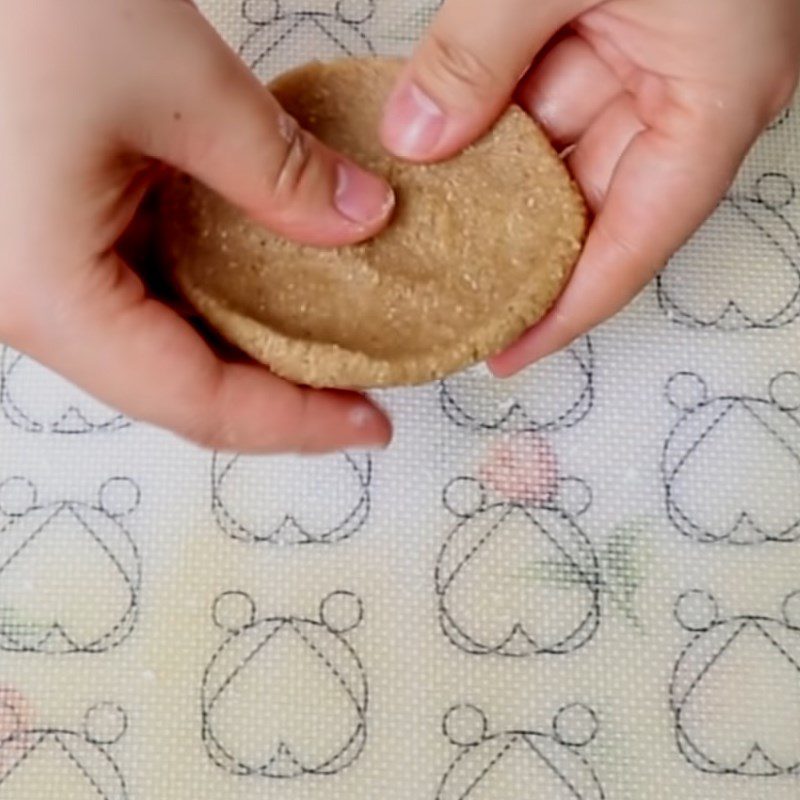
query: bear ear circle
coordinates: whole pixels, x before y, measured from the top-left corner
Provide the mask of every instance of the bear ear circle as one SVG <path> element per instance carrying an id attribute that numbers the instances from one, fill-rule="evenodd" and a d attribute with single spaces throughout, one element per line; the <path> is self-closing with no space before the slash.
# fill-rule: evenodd
<path id="1" fill-rule="evenodd" d="M 128 727 L 128 718 L 126 712 L 119 706 L 113 703 L 101 703 L 89 709 L 86 714 L 84 722 L 84 734 L 87 741 L 99 745 L 113 745 L 123 737 Z"/>
<path id="2" fill-rule="evenodd" d="M 785 208 L 795 200 L 796 188 L 793 182 L 786 174 L 771 172 L 763 175 L 758 179 L 755 189 L 756 199 L 769 209 L 775 211 Z"/>
<path id="3" fill-rule="evenodd" d="M 445 488 L 443 492 L 443 502 L 446 509 L 455 516 L 464 519 L 470 518 L 486 508 L 488 504 L 486 490 L 480 481 L 471 477 L 459 477 L 452 480 Z"/>
<path id="4" fill-rule="evenodd" d="M 695 373 L 687 372 L 679 372 L 669 378 L 665 388 L 667 400 L 675 408 L 683 412 L 692 412 L 708 399 L 708 387 L 704 380 Z"/>
<path id="5" fill-rule="evenodd" d="M 487 737 L 488 723 L 485 715 L 482 710 L 471 704 L 457 705 L 448 710 L 443 719 L 443 733 L 455 745 L 468 747 L 477 745 Z"/>
<path id="6" fill-rule="evenodd" d="M 141 499 L 141 491 L 134 481 L 125 477 L 116 477 L 108 480 L 99 489 L 99 508 L 112 517 L 122 517 L 130 514 L 139 506 Z"/>
<path id="7" fill-rule="evenodd" d="M 587 482 L 580 478 L 572 476 L 558 478 L 557 504 L 566 513 L 575 517 L 582 515 L 591 507 L 593 496 L 591 488 Z"/>
<path id="8" fill-rule="evenodd" d="M 342 634 L 354 629 L 362 622 L 364 614 L 363 604 L 360 598 L 352 592 L 342 590 L 331 593 L 321 602 L 319 615 L 322 624 L 334 633 Z"/>
<path id="9" fill-rule="evenodd" d="M 0 486 L 0 513 L 10 517 L 19 517 L 27 513 L 37 506 L 38 500 L 38 494 L 35 485 L 26 478 L 17 476 L 5 480 Z"/>
<path id="10" fill-rule="evenodd" d="M 788 627 L 795 629 L 800 630 L 800 590 L 791 593 L 785 599 L 782 605 L 782 616 L 785 623 Z"/>
<path id="11" fill-rule="evenodd" d="M 558 711 L 553 721 L 553 730 L 555 739 L 565 745 L 575 747 L 582 747 L 589 744 L 596 736 L 599 729 L 599 721 L 595 712 L 585 704 L 579 703 L 573 703 L 562 708 Z"/>
<path id="12" fill-rule="evenodd" d="M 218 596 L 214 602 L 212 610 L 212 618 L 217 627 L 231 634 L 236 634 L 253 625 L 256 618 L 256 608 L 254 600 L 246 593 L 241 591 L 227 591 Z"/>
<path id="13" fill-rule="evenodd" d="M 335 11 L 336 17 L 346 24 L 362 24 L 367 21 L 374 15 L 376 8 L 375 0 L 338 0 L 335 7 Z"/>
<path id="14" fill-rule="evenodd" d="M 770 381 L 769 388 L 769 398 L 780 410 L 789 412 L 800 410 L 800 375 L 792 371 L 786 371 L 777 375 Z"/>
<path id="15" fill-rule="evenodd" d="M 279 0 L 244 0 L 242 7 L 242 11 L 243 15 L 247 21 L 255 25 L 266 25 L 274 22 L 279 19 L 281 12 Z"/>
<path id="16" fill-rule="evenodd" d="M 713 595 L 701 590 L 690 590 L 681 595 L 676 602 L 674 613 L 677 621 L 685 630 L 696 633 L 707 631 L 719 621 L 720 617 L 719 607 Z"/>

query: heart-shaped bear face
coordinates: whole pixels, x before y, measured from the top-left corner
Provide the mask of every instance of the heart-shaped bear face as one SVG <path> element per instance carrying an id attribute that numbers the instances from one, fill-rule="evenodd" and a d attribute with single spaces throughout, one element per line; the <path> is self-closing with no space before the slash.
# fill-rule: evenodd
<path id="1" fill-rule="evenodd" d="M 786 176 L 770 174 L 761 178 L 753 198 L 726 198 L 706 225 L 702 239 L 692 240 L 672 261 L 658 279 L 657 287 L 660 306 L 675 322 L 692 327 L 728 330 L 778 328 L 793 322 L 800 313 L 800 237 L 781 210 L 794 199 L 795 187 Z M 713 260 L 708 259 L 708 252 L 716 254 Z"/>
<path id="2" fill-rule="evenodd" d="M 592 769 L 583 757 L 546 736 L 535 733 L 511 733 L 495 736 L 475 747 L 467 748 L 450 768 L 439 790 L 437 800 L 507 800 L 520 797 L 520 790 L 524 786 L 525 796 L 550 800 L 604 800 L 603 791 Z"/>
<path id="3" fill-rule="evenodd" d="M 769 400 L 750 397 L 728 396 L 702 400 L 686 407 L 665 443 L 662 464 L 667 510 L 671 521 L 680 532 L 701 542 L 728 542 L 734 544 L 758 544 L 766 541 L 791 542 L 800 538 L 800 427 L 793 408 L 778 401 L 778 389 L 796 382 L 797 375 L 787 374 L 772 386 L 773 398 Z M 676 376 L 671 385 L 674 391 L 678 377 L 684 383 L 696 376 Z"/>
<path id="4" fill-rule="evenodd" d="M 373 17 L 376 7 L 376 0 L 270 0 L 245 0 L 243 11 L 245 17 L 254 27 L 240 47 L 240 56 L 263 78 L 278 73 L 297 65 L 303 53 L 313 52 L 317 58 L 322 60 L 352 56 L 374 56 L 375 50 L 363 27 Z M 297 40 L 302 40 L 303 48 L 297 48 Z"/>
<path id="5" fill-rule="evenodd" d="M 20 748 L 21 754 L 11 767 L 5 771 L 0 779 L 0 800 L 30 800 L 52 796 L 53 788 L 57 786 L 59 800 L 126 800 L 128 796 L 120 770 L 106 752 L 76 734 L 64 731 L 52 732 L 31 731 L 21 734 L 26 745 Z M 0 748 L 18 747 L 18 742 L 17 738 L 3 742 Z"/>
<path id="6" fill-rule="evenodd" d="M 220 527 L 231 537 L 245 541 L 278 544 L 332 543 L 351 537 L 366 523 L 370 510 L 371 457 L 335 454 L 316 458 L 290 456 L 278 457 L 224 456 L 217 453 L 213 465 L 213 508 Z M 326 499 L 324 505 L 318 501 L 321 495 Z"/>
<path id="7" fill-rule="evenodd" d="M 598 561 L 589 541 L 568 515 L 554 508 L 531 508 L 511 503 L 496 503 L 462 520 L 446 540 L 438 559 L 435 578 L 442 629 L 453 644 L 468 653 L 513 656 L 568 653 L 585 645 L 596 632 L 600 617 Z"/>
<path id="8" fill-rule="evenodd" d="M 593 373 L 593 352 L 591 340 L 587 337 L 578 343 L 509 379 L 501 381 L 490 376 L 484 367 L 475 367 L 459 375 L 443 380 L 440 385 L 440 400 L 443 411 L 456 425 L 474 430 L 515 432 L 544 431 L 570 427 L 581 421 L 591 410 L 594 396 Z"/>
<path id="9" fill-rule="evenodd" d="M 436 800 L 478 800 L 503 800 L 521 797 L 520 791 L 524 786 L 524 796 L 557 800 L 603 800 L 604 792 L 592 767 L 579 751 L 579 747 L 564 743 L 557 736 L 535 732 L 513 731 L 487 736 L 484 730 L 480 736 L 464 741 L 464 745 L 442 778 Z M 445 730 L 452 742 L 457 743 L 448 729 L 453 714 L 463 714 L 465 710 L 482 716 L 482 712 L 471 707 L 457 707 L 450 711 L 445 719 Z"/>
<path id="10" fill-rule="evenodd" d="M 72 501 L 32 507 L 10 517 L 0 536 L 0 608 L 3 612 L 0 622 L 0 649 L 54 653 L 85 652 L 100 653 L 117 646 L 130 635 L 136 623 L 141 575 L 140 559 L 135 544 L 101 497 L 101 506 L 95 507 Z M 116 479 L 104 485 L 104 493 L 109 503 L 115 490 L 121 495 L 134 487 L 124 479 Z M 8 481 L 3 487 L 2 498 L 7 504 L 12 487 Z"/>
<path id="11" fill-rule="evenodd" d="M 120 739 L 127 727 L 127 718 L 122 710 L 109 704 L 100 704 L 87 713 L 87 731 L 82 734 L 60 729 L 22 729 L 0 741 L 0 800 L 32 800 L 53 795 L 53 788 L 58 786 L 57 797 L 65 800 L 127 800 L 128 796 L 124 777 L 106 748 Z M 96 718 L 102 718 L 103 725 L 111 724 L 96 733 L 91 726 Z"/>
<path id="12" fill-rule="evenodd" d="M 679 750 L 691 765 L 705 772 L 759 776 L 775 776 L 800 772 L 800 632 L 777 620 L 759 617 L 739 617 L 728 621 L 715 623 L 709 630 L 699 633 L 689 644 L 677 662 L 671 686 L 671 698 Z"/>
<path id="13" fill-rule="evenodd" d="M 333 774 L 347 767 L 360 755 L 366 741 L 367 682 L 359 657 L 339 632 L 331 614 L 332 603 L 352 600 L 350 593 L 336 593 L 324 601 L 323 622 L 291 617 L 273 618 L 255 622 L 232 634 L 211 660 L 203 681 L 203 737 L 209 755 L 218 766 L 236 775 L 281 778 Z"/>
<path id="14" fill-rule="evenodd" d="M 129 420 L 117 412 L 107 407 L 51 371 L 10 348 L 5 347 L 2 358 L 2 376 L 0 380 L 0 402 L 4 413 L 12 424 L 29 432 L 65 434 L 81 434 L 111 432 L 127 427 L 131 424 Z"/>
<path id="15" fill-rule="evenodd" d="M 375 12 L 375 0 L 245 0 L 243 7 L 243 14 L 248 21 L 256 25 L 268 25 L 285 18 L 331 17 L 353 24 L 360 24 L 369 19 Z"/>

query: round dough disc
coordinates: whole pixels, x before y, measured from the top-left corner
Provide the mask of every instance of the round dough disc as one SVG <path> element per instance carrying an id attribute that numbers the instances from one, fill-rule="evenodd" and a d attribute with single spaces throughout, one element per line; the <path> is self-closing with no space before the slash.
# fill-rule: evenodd
<path id="1" fill-rule="evenodd" d="M 390 59 L 348 59 L 327 64 L 312 63 L 277 78 L 270 88 L 290 114 L 323 141 L 387 178 L 397 193 L 397 209 L 388 229 L 360 245 L 325 249 L 294 244 L 265 230 L 209 189 L 182 175 L 170 179 L 161 192 L 159 245 L 163 257 L 190 303 L 226 338 L 278 374 L 295 382 L 322 387 L 366 388 L 421 383 L 448 375 L 502 349 L 545 314 L 564 286 L 582 247 L 586 225 L 585 204 L 556 153 L 532 119 L 513 105 L 487 135 L 456 157 L 434 165 L 414 165 L 389 156 L 379 143 L 377 132 L 382 108 L 402 64 Z"/>

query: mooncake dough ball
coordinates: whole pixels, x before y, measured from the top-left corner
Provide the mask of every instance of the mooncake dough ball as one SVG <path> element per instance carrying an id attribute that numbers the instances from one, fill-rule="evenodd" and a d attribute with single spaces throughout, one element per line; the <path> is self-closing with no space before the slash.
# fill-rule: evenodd
<path id="1" fill-rule="evenodd" d="M 397 60 L 371 58 L 307 64 L 280 77 L 269 87 L 287 111 L 322 141 L 383 176 L 395 189 L 398 207 L 388 228 L 372 240 L 353 246 L 328 249 L 298 245 L 265 230 L 212 191 L 186 176 L 173 176 L 161 190 L 159 236 L 161 254 L 187 299 L 223 336 L 276 373 L 295 382 L 321 387 L 369 388 L 420 383 L 443 377 L 501 350 L 544 315 L 564 287 L 583 244 L 586 225 L 585 205 L 560 158 L 529 115 L 513 105 L 482 139 L 449 161 L 430 165 L 411 164 L 392 157 L 381 146 L 377 133 L 383 106 L 401 65 Z"/>

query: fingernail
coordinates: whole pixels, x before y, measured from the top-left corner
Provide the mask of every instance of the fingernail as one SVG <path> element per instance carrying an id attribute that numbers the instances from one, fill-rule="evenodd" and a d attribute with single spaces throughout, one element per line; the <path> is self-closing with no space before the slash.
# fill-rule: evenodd
<path id="1" fill-rule="evenodd" d="M 361 429 L 365 428 L 379 419 L 379 415 L 375 408 L 367 404 L 361 404 L 354 407 L 349 414 L 349 419 L 353 427 Z"/>
<path id="2" fill-rule="evenodd" d="M 487 360 L 486 365 L 491 374 L 494 378 L 502 380 L 510 378 L 517 374 L 524 367 L 515 365 L 509 364 L 506 355 L 506 351 L 494 356 Z"/>
<path id="3" fill-rule="evenodd" d="M 393 190 L 381 179 L 349 163 L 338 163 L 337 168 L 337 183 L 334 198 L 335 205 L 341 215 L 360 225 L 369 225 L 386 218 L 394 206 L 395 198 Z"/>
<path id="4" fill-rule="evenodd" d="M 386 432 L 386 426 L 384 417 L 376 408 L 367 403 L 355 405 L 349 412 L 349 421 L 354 429 L 367 433 L 360 443 L 366 446 L 386 446 L 390 437 Z"/>
<path id="5" fill-rule="evenodd" d="M 411 159 L 423 158 L 429 155 L 439 142 L 444 130 L 446 119 L 443 111 L 436 102 L 414 83 L 410 82 L 400 88 L 390 99 L 386 109 L 383 127 L 383 139 L 387 147 L 398 156 Z"/>

